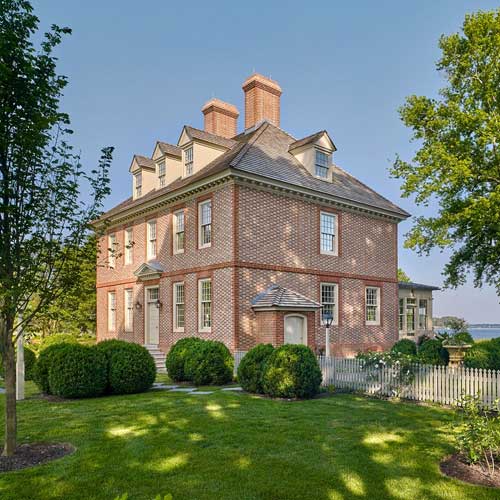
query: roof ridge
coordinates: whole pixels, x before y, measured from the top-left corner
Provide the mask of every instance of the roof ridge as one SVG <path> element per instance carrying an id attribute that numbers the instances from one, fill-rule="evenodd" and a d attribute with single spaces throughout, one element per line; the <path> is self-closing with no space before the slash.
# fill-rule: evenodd
<path id="1" fill-rule="evenodd" d="M 232 167 L 237 167 L 237 166 L 254 143 L 262 134 L 269 124 L 268 122 L 264 122 L 254 133 L 254 134 L 246 143 L 241 150 L 234 159 L 230 162 L 229 166 Z"/>

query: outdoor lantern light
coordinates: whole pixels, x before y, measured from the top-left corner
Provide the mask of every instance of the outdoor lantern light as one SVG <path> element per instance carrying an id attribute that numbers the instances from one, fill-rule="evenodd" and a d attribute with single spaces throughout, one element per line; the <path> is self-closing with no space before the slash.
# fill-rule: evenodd
<path id="1" fill-rule="evenodd" d="M 162 303 L 158 298 L 156 302 L 156 306 L 159 310 L 162 306 Z"/>
<path id="2" fill-rule="evenodd" d="M 142 309 L 142 305 L 138 300 L 135 305 L 135 308 L 138 310 Z"/>
<path id="3" fill-rule="evenodd" d="M 325 354 L 326 357 L 330 357 L 331 353 L 330 352 L 330 329 L 333 322 L 333 315 L 329 312 L 324 312 L 322 315 L 322 322 L 325 326 L 326 327 Z"/>

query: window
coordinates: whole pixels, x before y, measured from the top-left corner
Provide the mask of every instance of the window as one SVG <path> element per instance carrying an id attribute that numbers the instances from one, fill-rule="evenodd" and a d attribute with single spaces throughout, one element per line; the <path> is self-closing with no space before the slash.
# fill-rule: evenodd
<path id="1" fill-rule="evenodd" d="M 124 321 L 125 327 L 125 331 L 133 331 L 133 311 L 134 313 L 133 306 L 133 289 L 125 289 L 124 296 L 124 306 L 125 304 L 124 310 L 125 316 Z"/>
<path id="2" fill-rule="evenodd" d="M 380 288 L 376 287 L 366 287 L 365 292 L 366 296 L 365 307 L 365 320 L 367 325 L 380 325 Z"/>
<path id="3" fill-rule="evenodd" d="M 407 335 L 414 335 L 416 318 L 416 298 L 406 298 L 406 321 Z"/>
<path id="4" fill-rule="evenodd" d="M 166 184 L 165 178 L 166 168 L 165 162 L 163 159 L 158 165 L 158 174 L 159 186 L 160 188 L 165 186 Z"/>
<path id="5" fill-rule="evenodd" d="M 202 332 L 211 332 L 211 316 L 212 318 L 211 309 L 212 306 L 211 301 L 211 279 L 203 279 L 198 282 L 199 289 L 198 290 L 198 295 L 199 331 Z"/>
<path id="6" fill-rule="evenodd" d="M 338 251 L 337 238 L 336 239 L 337 227 L 337 216 L 334 214 L 326 212 L 321 212 L 320 217 L 320 251 L 322 254 L 337 255 Z"/>
<path id="7" fill-rule="evenodd" d="M 174 283 L 173 293 L 174 311 L 173 310 L 174 316 L 173 320 L 174 324 L 174 331 L 184 331 L 185 319 L 185 290 L 184 283 Z"/>
<path id="8" fill-rule="evenodd" d="M 184 237 L 185 233 L 184 224 L 184 210 L 180 210 L 173 213 L 173 237 L 174 241 L 173 244 L 173 248 L 174 254 L 183 253 L 184 251 Z"/>
<path id="9" fill-rule="evenodd" d="M 404 298 L 400 298 L 399 301 L 399 331 L 403 331 L 404 329 L 404 310 L 405 312 L 404 305 Z"/>
<path id="10" fill-rule="evenodd" d="M 193 171 L 193 148 L 192 146 L 185 150 L 185 176 L 189 176 L 192 175 Z"/>
<path id="11" fill-rule="evenodd" d="M 116 327 L 116 292 L 108 292 L 108 330 L 110 331 L 114 331 Z"/>
<path id="12" fill-rule="evenodd" d="M 323 178 L 328 178 L 328 171 L 330 163 L 330 155 L 327 154 L 319 150 L 315 150 L 315 176 Z"/>
<path id="13" fill-rule="evenodd" d="M 111 233 L 108 237 L 108 264 L 110 268 L 115 268 L 116 264 L 116 235 Z"/>
<path id="14" fill-rule="evenodd" d="M 151 259 L 156 257 L 156 221 L 149 221 L 147 224 L 147 259 Z"/>
<path id="15" fill-rule="evenodd" d="M 428 329 L 427 328 L 428 303 L 427 299 L 420 299 L 419 302 L 419 329 L 424 330 Z"/>
<path id="16" fill-rule="evenodd" d="M 139 172 L 134 175 L 135 182 L 135 197 L 137 198 L 141 196 L 142 196 L 142 174 L 143 173 Z"/>
<path id="17" fill-rule="evenodd" d="M 338 292 L 338 285 L 333 283 L 321 283 L 321 294 L 322 314 L 327 313 L 331 315 L 333 319 L 332 324 L 334 325 L 338 324 L 338 302 L 337 298 Z"/>
<path id="18" fill-rule="evenodd" d="M 198 206 L 199 228 L 199 248 L 202 248 L 211 246 L 211 224 L 212 220 L 211 205 L 211 200 L 201 202 Z"/>
<path id="19" fill-rule="evenodd" d="M 128 227 L 125 231 L 124 241 L 125 247 L 125 265 L 132 264 L 133 260 L 133 229 Z"/>

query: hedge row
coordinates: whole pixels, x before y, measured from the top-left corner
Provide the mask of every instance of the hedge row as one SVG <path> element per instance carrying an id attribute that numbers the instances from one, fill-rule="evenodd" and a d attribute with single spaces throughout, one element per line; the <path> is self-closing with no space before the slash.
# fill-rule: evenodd
<path id="1" fill-rule="evenodd" d="M 99 396 L 105 394 L 125 394 L 143 392 L 151 387 L 156 377 L 156 368 L 154 360 L 145 348 L 137 344 L 116 340 L 108 340 L 93 346 L 87 346 L 76 343 L 56 343 L 45 348 L 41 352 L 35 368 L 34 380 L 42 392 L 66 398 L 82 398 Z"/>
<path id="2" fill-rule="evenodd" d="M 478 342 L 473 345 L 465 354 L 464 365 L 471 368 L 480 368 L 485 369 L 500 370 L 500 338 L 494 338 L 494 339 Z"/>
<path id="3" fill-rule="evenodd" d="M 321 371 L 316 357 L 309 347 L 303 345 L 287 344 L 275 349 L 271 344 L 260 344 L 253 348 L 243 357 L 238 368 L 238 380 L 244 390 L 251 392 L 266 394 L 273 397 L 290 398 L 309 398 L 318 393 L 322 379 Z"/>
<path id="4" fill-rule="evenodd" d="M 169 377 L 174 381 L 188 381 L 198 385 L 221 385 L 232 381 L 234 362 L 232 357 L 226 346 L 222 343 L 217 341 L 205 340 L 193 337 L 189 337 L 178 341 L 171 349 L 166 358 L 166 366 Z"/>

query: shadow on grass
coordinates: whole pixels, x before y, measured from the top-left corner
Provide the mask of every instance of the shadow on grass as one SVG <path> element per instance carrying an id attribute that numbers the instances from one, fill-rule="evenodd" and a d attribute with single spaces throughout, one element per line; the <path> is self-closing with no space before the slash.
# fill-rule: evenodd
<path id="1" fill-rule="evenodd" d="M 218 392 L 204 397 L 158 391 L 139 395 L 57 403 L 33 400 L 20 404 L 21 441 L 70 441 L 78 448 L 78 453 L 60 462 L 25 471 L 0 476 L 0 496 L 3 500 L 23 498 L 111 499 L 128 492 L 130 500 L 154 498 L 158 494 L 172 493 L 174 499 L 403 499 L 499 498 L 495 491 L 461 484 L 441 476 L 438 469 L 439 458 L 451 451 L 448 423 L 451 414 L 444 410 L 367 399 L 350 395 L 292 403 L 255 398 L 249 395 Z"/>

